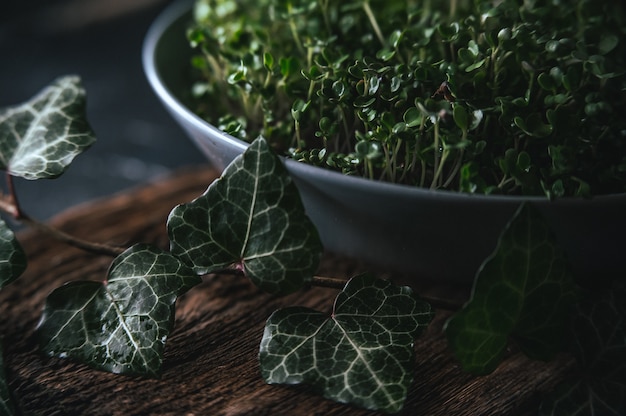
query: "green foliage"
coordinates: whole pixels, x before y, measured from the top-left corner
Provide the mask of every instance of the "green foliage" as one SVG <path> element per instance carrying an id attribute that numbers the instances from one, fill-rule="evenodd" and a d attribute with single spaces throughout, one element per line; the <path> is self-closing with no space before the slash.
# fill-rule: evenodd
<path id="1" fill-rule="evenodd" d="M 322 247 L 316 228 L 305 214 L 298 191 L 279 159 L 269 148 L 265 139 L 259 138 L 253 142 L 244 154 L 227 167 L 220 179 L 212 183 L 204 194 L 192 202 L 175 207 L 167 221 L 172 253 L 190 264 L 200 274 L 211 272 L 233 265 L 244 272 L 257 286 L 270 293 L 281 294 L 292 292 L 309 282 L 317 269 Z"/>
<path id="2" fill-rule="evenodd" d="M 429 304 L 417 298 L 408 287 L 399 287 L 368 275 L 361 275 L 351 279 L 337 297 L 331 316 L 303 307 L 292 307 L 275 311 L 268 320 L 260 348 L 260 361 L 262 377 L 269 383 L 311 384 L 328 398 L 341 402 L 351 403 L 368 408 L 396 412 L 402 409 L 414 372 L 414 340 L 431 321 L 433 314 Z"/>
<path id="3" fill-rule="evenodd" d="M 38 329 L 38 334 L 42 350 L 52 356 L 75 358 L 96 368 L 116 373 L 156 376 L 160 369 L 165 342 L 174 322 L 174 305 L 177 297 L 201 281 L 193 271 L 172 255 L 146 245 L 135 245 L 124 252 L 113 262 L 106 283 L 86 281 L 71 282 L 53 291 L 48 297 Z"/>
<path id="4" fill-rule="evenodd" d="M 548 360 L 564 348 L 565 330 L 570 310 L 576 298 L 576 290 L 570 270 L 562 252 L 556 243 L 547 224 L 531 204 L 523 204 L 502 234 L 495 252 L 482 265 L 476 277 L 471 300 L 447 322 L 445 329 L 449 344 L 465 370 L 478 374 L 491 373 L 498 365 L 511 336 L 524 353 L 533 358 Z"/>
<path id="5" fill-rule="evenodd" d="M 5 170 L 11 175 L 33 180 L 37 179 L 58 177 L 64 172 L 75 157 L 93 144 L 96 137 L 86 121 L 85 111 L 86 107 L 86 95 L 79 78 L 74 76 L 66 76 L 59 79 L 44 89 L 29 101 L 17 106 L 0 110 L 0 169 Z"/>
<path id="6" fill-rule="evenodd" d="M 622 282 L 622 286 L 616 288 L 598 300 L 586 300 L 578 305 L 574 313 L 571 326 L 573 334 L 572 349 L 580 368 L 578 378 L 564 383 L 543 402 L 540 411 L 540 416 L 573 415 L 605 415 L 618 416 L 626 414 L 626 291 Z"/>
<path id="7" fill-rule="evenodd" d="M 187 35 L 197 54 L 193 60 L 199 78 L 193 88 L 198 97 L 197 112 L 211 123 L 246 141 L 263 134 L 275 147 L 294 159 L 350 174 L 425 187 L 449 189 L 467 192 L 559 196 L 626 192 L 626 128 L 624 91 L 626 87 L 626 15 L 622 6 L 610 1 L 550 2 L 507 0 L 496 2 L 489 0 L 442 2 L 275 0 L 196 0 L 195 20 Z M 527 163 L 523 169 L 507 169 L 502 166 L 509 153 L 525 154 Z M 379 151 L 376 158 L 364 157 L 362 150 L 373 144 Z M 556 154 L 551 148 L 564 149 Z"/>
<path id="8" fill-rule="evenodd" d="M 173 325 L 176 299 L 201 281 L 197 274 L 227 272 L 228 267 L 249 277 L 259 288 L 274 294 L 288 293 L 314 281 L 322 247 L 317 232 L 305 213 L 296 188 L 266 139 L 258 138 L 198 199 L 174 208 L 168 219 L 171 253 L 143 244 L 135 245 L 114 259 L 105 282 L 82 281 L 68 283 L 49 294 L 37 332 L 42 350 L 50 355 L 75 358 L 96 368 L 117 373 L 157 376 L 161 367 L 164 345 Z M 623 282 L 615 282 L 605 298 L 596 299 L 575 287 L 564 256 L 541 215 L 529 204 L 523 204 L 502 234 L 495 252 L 484 262 L 477 275 L 470 301 L 447 322 L 445 329 L 450 346 L 466 370 L 484 375 L 496 368 L 510 337 L 529 357 L 546 360 L 565 347 L 568 319 L 572 320 L 570 349 L 580 365 L 580 377 L 560 386 L 542 405 L 541 415 L 597 414 L 622 415 L 626 410 L 626 293 Z M 276 310 L 267 321 L 259 353 L 261 374 L 268 383 L 309 383 L 329 399 L 393 413 L 401 410 L 414 374 L 414 340 L 432 320 L 432 308 L 406 287 L 399 287 L 366 274 L 351 279 L 337 297 L 330 316 L 300 306 Z M 450 90 L 451 83 L 441 83 L 436 92 L 450 99 L 448 126 L 433 99 L 405 110 L 399 122 L 391 113 L 380 114 L 380 121 L 397 136 L 414 127 L 424 128 L 431 121 L 437 134 L 456 128 L 461 131 L 455 142 L 438 135 L 439 166 L 459 152 L 480 155 L 490 145 L 483 140 L 472 144 L 469 133 L 483 120 L 483 111 L 456 99 Z M 32 155 L 50 166 L 63 159 L 68 165 L 81 148 L 68 144 L 68 118 L 43 116 L 16 122 L 14 117 L 0 119 L 0 131 L 24 131 L 16 136 L 46 138 L 20 150 L 22 156 L 3 159 L 28 160 Z M 361 132 L 353 154 L 347 159 L 329 155 L 325 148 L 309 152 L 310 160 L 355 164 L 363 162 L 370 178 L 378 174 L 377 163 L 388 156 L 382 137 Z M 26 258 L 14 235 L 0 219 L 0 288 L 20 276 L 26 265 Z M 532 186 L 533 154 L 529 148 L 508 148 L 496 163 L 499 169 L 522 186 Z M 76 79 L 64 78 L 41 93 L 43 102 L 54 102 L 82 91 Z M 551 136 L 546 123 L 532 115 L 508 120 L 537 140 Z M 265 52 L 262 65 L 288 79 L 297 74 L 298 63 Z M 553 170 L 568 171 L 571 147 L 552 143 L 548 148 Z M 13 410 L 0 347 L 0 414 L 11 414 Z M 297 101 L 289 108 L 298 129 L 309 123 L 310 101 Z M 457 166 L 466 187 L 474 188 L 482 170 L 473 163 Z M 576 82 L 577 72 L 559 78 L 556 70 L 536 80 L 543 89 L 555 89 L 555 77 L 568 85 Z M 437 34 L 454 40 L 462 34 L 461 24 L 437 26 Z M 0 195 L 1 209 L 19 218 L 15 195 Z M 326 92 L 340 103 L 350 86 L 332 82 Z M 326 133 L 340 131 L 330 115 L 316 123 Z M 590 67 L 601 79 L 612 79 L 612 73 L 603 73 L 602 60 L 594 58 Z M 597 48 L 607 53 L 618 47 L 618 39 L 604 37 Z M 357 87 L 373 94 L 382 87 L 380 78 Z M 565 180 L 553 184 L 546 192 L 563 196 L 567 186 Z M 309 10 L 290 6 L 276 11 L 293 17 Z M 479 57 L 478 44 L 472 43 L 459 55 Z M 310 68 L 305 75 L 312 80 L 322 79 L 323 70 Z M 396 49 L 406 34 L 396 31 L 389 39 Z M 477 60 L 468 72 L 476 71 L 488 64 L 487 56 Z M 248 75 L 244 67 L 230 81 L 240 83 Z M 27 165 L 34 170 L 23 177 L 44 177 L 37 166 Z M 349 70 L 357 75 L 371 72 L 357 65 Z M 388 48 L 380 58 L 391 59 L 398 51 Z M 326 52 L 327 63 L 346 58 Z M 69 124 L 87 126 L 80 114 Z M 572 308 L 580 293 L 588 296 L 583 303 Z M 512 38 L 506 30 L 496 36 L 500 41 Z M 357 101 L 364 108 L 371 104 L 369 99 Z M 547 44 L 547 49 L 559 49 L 561 44 Z M 12 161 L 5 167 L 14 175 Z M 549 113 L 555 121 L 564 116 Z M 10 108 L 4 114 L 20 113 Z M 433 145 L 423 150 L 432 153 Z"/>
<path id="9" fill-rule="evenodd" d="M 8 227 L 4 221 L 0 217 L 0 289 L 21 275 L 26 268 L 26 256 L 15 236 L 12 230 Z"/>

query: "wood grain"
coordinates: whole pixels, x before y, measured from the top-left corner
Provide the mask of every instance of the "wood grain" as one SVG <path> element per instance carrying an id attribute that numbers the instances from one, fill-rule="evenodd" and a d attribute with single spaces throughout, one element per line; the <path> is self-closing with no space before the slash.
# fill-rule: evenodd
<path id="1" fill-rule="evenodd" d="M 66 282 L 76 280 L 102 280 L 112 258 L 89 254 L 59 243 L 37 232 L 23 232 L 19 237 L 29 257 L 29 267 L 22 277 L 0 292 L 0 333 L 3 338 L 8 382 L 21 413 L 28 415 L 324 415 L 372 415 L 376 413 L 325 400 L 305 386 L 271 386 L 264 383 L 259 374 L 257 355 L 265 321 L 273 311 L 281 307 L 300 305 L 329 311 L 336 291 L 331 289 L 312 288 L 281 298 L 264 294 L 245 279 L 225 276 L 211 276 L 178 300 L 175 329 L 167 342 L 162 375 L 158 380 L 126 377 L 97 371 L 68 360 L 46 357 L 38 352 L 35 330 L 47 293 Z M 490 376 L 474 377 L 462 372 L 447 347 L 441 328 L 451 312 L 437 309 L 436 318 L 416 344 L 416 366 L 415 379 L 403 415 L 518 415 L 535 413 L 542 395 L 571 372 L 574 363 L 565 355 L 550 363 L 531 361 L 515 351 L 509 351 L 503 364 Z M 215 173 L 207 169 L 188 170 L 118 195 L 74 208 L 53 219 L 53 224 L 67 232 L 95 241 L 128 246 L 135 242 L 150 242 L 165 248 L 168 244 L 165 228 L 166 217 L 173 206 L 197 197 L 215 177 Z M 383 277 L 405 282 L 413 278 L 379 270 L 327 252 L 320 267 L 320 275 L 346 278 L 365 270 L 373 270 Z M 420 280 L 411 285 L 420 293 L 461 304 L 468 295 L 468 288 L 452 288 Z"/>

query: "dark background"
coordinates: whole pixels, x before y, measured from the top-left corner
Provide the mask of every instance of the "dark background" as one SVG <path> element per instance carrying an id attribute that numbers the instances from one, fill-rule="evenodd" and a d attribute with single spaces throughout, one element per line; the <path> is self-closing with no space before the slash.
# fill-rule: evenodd
<path id="1" fill-rule="evenodd" d="M 144 37 L 150 25 L 159 13 L 173 1 L 165 0 L 39 0 L 26 2 L 21 0 L 3 0 L 0 4 L 0 108 L 24 102 L 58 77 L 68 74 L 80 75 L 87 93 L 87 115 L 98 139 L 91 148 L 76 158 L 66 173 L 54 180 L 27 181 L 16 178 L 16 187 L 23 209 L 33 217 L 45 219 L 63 209 L 84 201 L 116 192 L 150 180 L 154 180 L 181 166 L 202 164 L 206 161 L 166 112 L 146 80 L 141 61 L 141 50 Z"/>

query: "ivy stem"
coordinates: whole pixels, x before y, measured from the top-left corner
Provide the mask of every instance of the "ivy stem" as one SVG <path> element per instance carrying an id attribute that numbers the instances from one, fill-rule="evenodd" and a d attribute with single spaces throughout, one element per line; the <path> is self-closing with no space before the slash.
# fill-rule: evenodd
<path id="1" fill-rule="evenodd" d="M 18 215 L 17 208 L 15 205 L 13 200 L 8 196 L 3 194 L 1 195 L 0 196 L 0 211 L 2 211 L 6 213 L 12 217 L 13 218 L 17 218 Z"/>
<path id="2" fill-rule="evenodd" d="M 12 175 L 7 173 L 7 185 L 8 195 L 0 195 L 0 210 L 6 213 L 19 222 L 32 228 L 50 235 L 57 240 L 80 249 L 97 254 L 107 255 L 115 257 L 122 253 L 125 249 L 124 248 L 86 241 L 66 233 L 45 223 L 29 217 L 20 207 L 14 185 Z"/>
<path id="3" fill-rule="evenodd" d="M 342 290 L 347 282 L 348 281 L 340 278 L 327 277 L 319 276 L 313 276 L 311 284 L 314 286 L 337 289 Z"/>
<path id="4" fill-rule="evenodd" d="M 126 248 L 113 246 L 105 244 L 90 242 L 68 234 L 43 222 L 31 218 L 22 212 L 19 221 L 35 229 L 46 233 L 58 240 L 69 245 L 92 253 L 106 255 L 115 257 L 121 254 Z"/>
<path id="5" fill-rule="evenodd" d="M 11 208 L 5 212 L 12 215 L 15 219 L 20 220 L 24 215 L 20 207 L 19 201 L 16 194 L 13 180 L 13 176 L 7 172 L 6 175 L 6 179 L 9 201 L 2 201 L 7 203 L 7 208 Z"/>
<path id="6" fill-rule="evenodd" d="M 347 280 L 339 278 L 330 277 L 314 276 L 312 279 L 311 285 L 321 287 L 336 289 L 340 290 L 343 289 L 347 282 Z M 444 299 L 420 295 L 419 298 L 431 304 L 434 308 L 454 311 L 459 309 L 463 306 L 458 303 Z"/>
<path id="7" fill-rule="evenodd" d="M 311 286 L 342 290 L 345 286 L 348 280 L 340 278 L 321 276 L 313 276 L 311 282 Z M 464 305 L 451 301 L 435 297 L 423 296 L 419 296 L 419 298 L 427 302 L 436 309 L 440 309 L 452 311 L 458 310 Z M 245 276 L 244 270 L 229 268 L 212 271 L 211 275 L 228 275 L 240 277 Z"/>

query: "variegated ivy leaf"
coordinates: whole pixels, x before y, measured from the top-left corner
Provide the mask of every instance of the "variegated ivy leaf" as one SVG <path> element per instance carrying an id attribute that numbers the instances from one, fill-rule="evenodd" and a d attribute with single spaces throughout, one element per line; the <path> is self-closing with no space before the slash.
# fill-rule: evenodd
<path id="1" fill-rule="evenodd" d="M 595 301 L 586 301 L 576 306 L 572 322 L 573 340 L 572 349 L 580 368 L 580 379 L 570 379 L 558 387 L 541 405 L 540 415 L 545 416 L 570 415 L 595 415 L 622 416 L 626 414 L 626 291 L 623 287 L 613 289 L 608 297 Z"/>
<path id="2" fill-rule="evenodd" d="M 174 320 L 174 305 L 178 296 L 201 281 L 194 272 L 175 257 L 150 246 L 141 244 L 131 247 L 114 260 L 106 283 L 86 281 L 69 283 L 55 290 L 48 296 L 38 330 L 41 348 L 49 355 L 74 358 L 96 368 L 116 373 L 156 376 L 160 370 L 165 342 L 172 328 Z"/>
<path id="3" fill-rule="evenodd" d="M 0 289 L 21 275 L 24 271 L 27 263 L 25 254 L 13 232 L 1 218 L 0 220 Z"/>
<path id="4" fill-rule="evenodd" d="M 429 304 L 417 298 L 408 287 L 396 287 L 389 282 L 365 274 L 351 279 L 337 297 L 331 316 L 303 307 L 292 307 L 276 311 L 268 320 L 260 347 L 260 365 L 262 375 L 266 382 L 290 384 L 306 383 L 321 391 L 324 396 L 333 400 L 388 412 L 397 412 L 403 407 L 414 372 L 414 340 L 431 321 L 433 313 Z"/>
<path id="5" fill-rule="evenodd" d="M 67 76 L 58 79 L 30 100 L 20 105 L 0 110 L 0 168 L 12 175 L 32 180 L 46 178 L 54 178 L 60 176 L 75 157 L 94 143 L 95 136 L 86 120 L 86 95 L 79 78 L 75 76 Z"/>
<path id="6" fill-rule="evenodd" d="M 5 374 L 4 368 L 3 349 L 0 343 L 0 415 L 9 416 L 14 414 L 14 407 L 12 403 Z"/>
<path id="7" fill-rule="evenodd" d="M 282 294 L 296 290 L 311 279 L 318 266 L 322 248 L 317 231 L 305 213 L 298 191 L 280 160 L 273 152 L 262 137 L 254 141 L 243 154 L 236 158 L 226 169 L 221 178 L 212 183 L 204 194 L 192 202 L 178 206 L 169 214 L 168 227 L 172 253 L 192 265 L 198 273 L 202 274 L 232 266 L 241 270 L 258 286 L 269 293 Z"/>
<path id="8" fill-rule="evenodd" d="M 576 293 L 572 275 L 564 254 L 556 242 L 546 222 L 538 211 L 529 204 L 523 204 L 501 235 L 496 250 L 482 265 L 475 279 L 471 300 L 447 322 L 445 329 L 449 344 L 465 370 L 478 374 L 490 373 L 497 367 L 510 337 L 514 339 L 528 357 L 539 359 L 551 359 L 564 345 L 569 310 L 576 298 Z"/>

